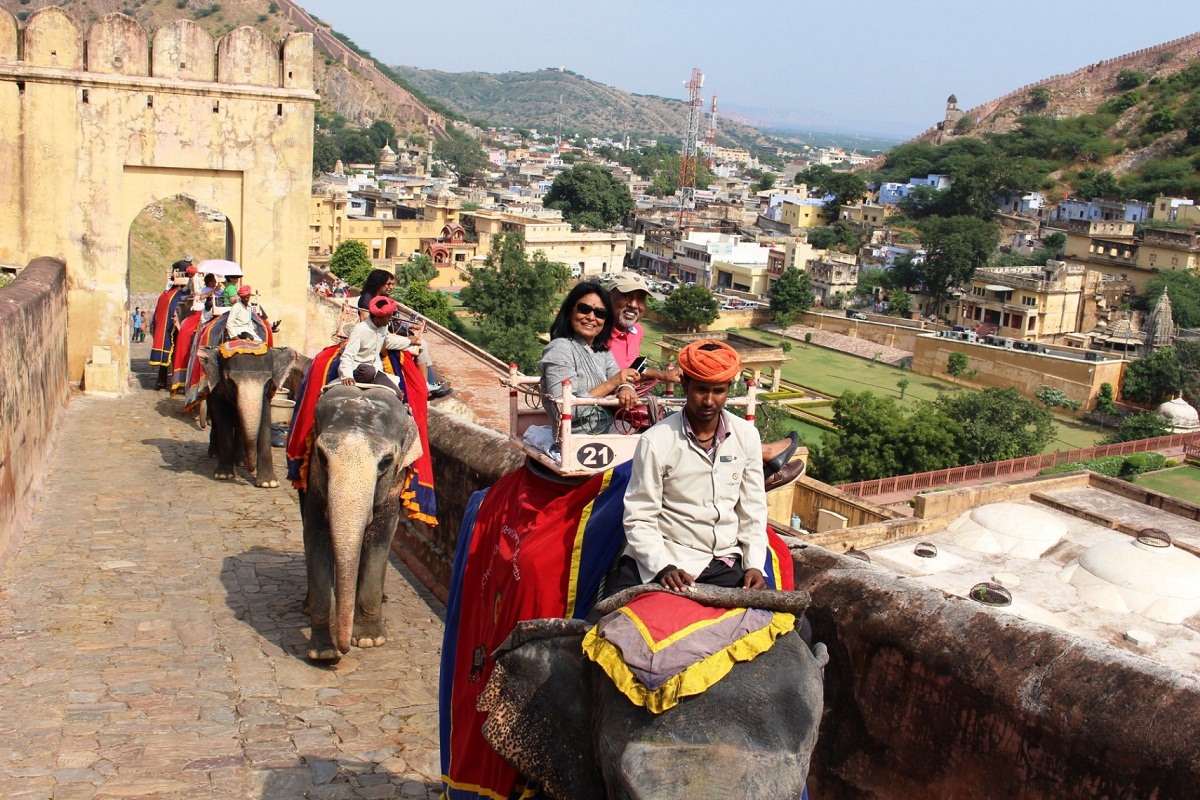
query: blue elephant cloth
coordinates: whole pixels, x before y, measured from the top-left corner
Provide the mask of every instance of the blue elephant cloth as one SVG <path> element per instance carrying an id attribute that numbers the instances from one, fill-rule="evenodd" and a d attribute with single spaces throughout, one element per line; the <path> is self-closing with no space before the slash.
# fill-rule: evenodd
<path id="1" fill-rule="evenodd" d="M 149 362 L 151 366 L 171 366 L 176 334 L 175 319 L 178 307 L 186 295 L 182 287 L 174 287 L 161 293 L 157 300 L 151 323 L 151 336 L 152 348 Z"/>
<path id="2" fill-rule="evenodd" d="M 475 708 L 493 667 L 491 655 L 520 621 L 541 618 L 583 618 L 590 612 L 604 574 L 624 544 L 623 501 L 632 462 L 626 462 L 613 470 L 596 475 L 574 488 L 542 478 L 524 466 L 503 477 L 488 489 L 475 493 L 468 504 L 457 545 L 448 598 L 439 694 L 442 776 L 445 800 L 503 800 L 524 791 L 524 779 L 486 744 L 481 731 L 485 716 Z"/>

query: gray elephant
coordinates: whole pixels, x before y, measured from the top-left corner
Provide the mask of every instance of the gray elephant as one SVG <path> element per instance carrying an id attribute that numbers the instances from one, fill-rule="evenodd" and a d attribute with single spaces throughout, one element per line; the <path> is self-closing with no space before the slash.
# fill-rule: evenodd
<path id="1" fill-rule="evenodd" d="M 373 386 L 361 387 L 336 384 L 328 386 L 316 405 L 306 490 L 300 493 L 308 587 L 305 609 L 309 614 L 312 634 L 307 656 L 314 661 L 336 660 L 353 645 L 366 648 L 384 645 L 388 635 L 381 608 L 385 574 L 392 540 L 401 512 L 401 496 L 409 467 L 422 453 L 417 427 L 407 408 L 391 389 Z"/>
<path id="2" fill-rule="evenodd" d="M 497 662 L 478 705 L 488 716 L 482 731 L 489 744 L 524 775 L 539 782 L 550 797 L 574 800 L 633 800 L 758 798 L 801 799 L 817 735 L 823 704 L 823 668 L 829 657 L 822 643 L 810 648 L 794 630 L 778 638 L 773 647 L 753 660 L 736 664 L 728 675 L 703 693 L 657 715 L 628 701 L 604 672 L 581 654 L 581 642 L 589 625 L 579 620 L 549 619 L 521 623 L 496 653 Z M 697 586 L 693 594 L 722 598 L 704 604 L 770 607 L 783 595 L 782 606 L 808 605 L 806 593 L 736 590 Z M 602 613 L 617 609 L 620 603 L 597 606 Z"/>
<path id="3" fill-rule="evenodd" d="M 204 370 L 207 393 L 208 416 L 212 424 L 209 455 L 216 455 L 218 462 L 214 477 L 220 481 L 235 478 L 235 463 L 243 464 L 258 487 L 275 488 L 279 486 L 272 460 L 270 429 L 270 402 L 279 386 L 283 385 L 293 368 L 302 363 L 302 357 L 290 348 L 271 348 L 263 355 L 237 354 L 226 357 L 216 348 L 200 348 L 198 356 Z"/>

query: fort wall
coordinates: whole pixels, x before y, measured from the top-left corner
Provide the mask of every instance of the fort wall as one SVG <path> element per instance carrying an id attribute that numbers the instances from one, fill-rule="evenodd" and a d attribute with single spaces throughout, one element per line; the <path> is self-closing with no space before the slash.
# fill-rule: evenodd
<path id="1" fill-rule="evenodd" d="M 306 328 L 307 254 L 307 206 L 310 195 L 314 104 L 311 35 L 299 33 L 277 43 L 249 26 L 234 30 L 217 42 L 191 20 L 177 20 L 150 35 L 129 17 L 115 12 L 98 19 L 87 31 L 53 5 L 33 13 L 21 29 L 12 15 L 0 9 L 0 175 L 13 177 L 0 182 L 0 262 L 21 265 L 38 256 L 53 256 L 67 263 L 68 367 L 73 380 L 81 377 L 85 358 L 94 344 L 111 345 L 122 387 L 127 376 L 129 331 L 128 240 L 131 223 L 146 205 L 181 193 L 223 212 L 230 220 L 229 257 L 242 265 L 246 282 L 262 293 L 273 318 L 284 321 L 277 342 L 299 346 Z"/>
<path id="2" fill-rule="evenodd" d="M 65 331 L 67 319 L 66 267 L 59 259 L 39 258 L 30 263 L 10 285 L 0 289 L 0 392 L 0 564 L 5 564 L 20 542 L 20 533 L 30 510 L 30 501 L 43 477 L 53 442 L 55 429 L 65 406 L 69 390 Z"/>
<path id="3" fill-rule="evenodd" d="M 825 711 L 809 780 L 812 795 L 833 800 L 856 798 L 957 797 L 1035 800 L 1090 798 L 1191 797 L 1200 778 L 1200 751 L 1194 746 L 1194 732 L 1200 723 L 1200 685 L 1194 677 L 1112 647 L 1002 613 L 915 583 L 847 557 L 812 546 L 796 551 L 797 580 L 814 598 L 810 614 L 816 640 L 826 643 L 832 659 L 826 669 Z"/>

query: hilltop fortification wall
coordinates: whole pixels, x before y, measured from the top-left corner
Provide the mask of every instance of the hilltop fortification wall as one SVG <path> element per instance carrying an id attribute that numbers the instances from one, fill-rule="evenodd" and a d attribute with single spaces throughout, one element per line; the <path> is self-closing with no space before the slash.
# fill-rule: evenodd
<path id="1" fill-rule="evenodd" d="M 1189 61 L 1200 57 L 1200 31 L 1183 37 L 1092 64 L 1066 74 L 1057 74 L 1017 88 L 1003 95 L 966 110 L 963 115 L 974 119 L 977 129 L 981 126 L 990 131 L 1007 127 L 998 123 L 998 116 L 1013 111 L 1026 103 L 1031 89 L 1044 86 L 1051 91 L 1050 109 L 1066 116 L 1089 113 L 1115 88 L 1116 77 L 1123 70 L 1141 70 L 1159 66 L 1161 59 L 1171 57 L 1175 64 L 1158 74 L 1171 74 L 1185 67 Z M 922 142 L 941 143 L 947 135 L 939 121 L 913 138 L 908 143 Z M 883 165 L 887 156 L 880 156 L 856 168 L 860 170 L 879 170 Z M 1013 122 L 1018 114 L 1012 113 Z"/>
<path id="2" fill-rule="evenodd" d="M 0 289 L 0 471 L 0 565 L 5 564 L 20 542 L 20 533 L 30 509 L 30 500 L 44 472 L 53 442 L 53 434 L 69 394 L 65 331 L 67 323 L 66 266 L 56 259 L 39 258 L 30 263 L 10 285 Z"/>
<path id="3" fill-rule="evenodd" d="M 294 33 L 277 43 L 253 27 L 238 28 L 217 41 L 191 20 L 178 20 L 150 34 L 128 16 L 116 12 L 100 18 L 86 31 L 61 9 L 50 5 L 32 14 L 21 28 L 10 13 L 0 10 L 0 256 L 0 262 L 20 265 L 40 256 L 54 256 L 67 264 L 68 362 L 71 375 L 78 378 L 92 345 L 111 345 L 121 387 L 127 375 L 129 334 L 128 271 L 130 224 L 147 205 L 181 194 L 221 211 L 228 218 L 227 257 L 241 263 L 247 282 L 268 298 L 273 317 L 283 321 L 279 343 L 290 344 L 305 331 L 307 211 L 311 188 L 314 105 L 312 36 Z"/>
<path id="4" fill-rule="evenodd" d="M 437 135 L 445 137 L 445 117 L 431 109 L 380 71 L 371 61 L 361 56 L 339 39 L 326 27 L 319 23 L 293 0 L 279 0 L 279 6 L 293 23 L 302 30 L 312 35 L 317 46 L 338 62 L 368 79 L 377 92 L 394 106 L 390 111 L 406 130 L 425 128 Z"/>

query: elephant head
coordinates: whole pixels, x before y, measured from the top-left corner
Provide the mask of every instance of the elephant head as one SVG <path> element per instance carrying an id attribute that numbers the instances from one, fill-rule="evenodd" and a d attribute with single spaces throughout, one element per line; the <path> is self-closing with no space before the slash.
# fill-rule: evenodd
<path id="1" fill-rule="evenodd" d="M 525 775 L 539 781 L 550 797 L 578 800 L 629 800 L 748 797 L 801 798 L 816 741 L 823 705 L 823 667 L 829 658 L 822 643 L 810 649 L 795 631 L 779 637 L 772 648 L 751 661 L 736 664 L 727 676 L 701 694 L 687 699 L 658 715 L 630 702 L 598 667 L 581 654 L 581 643 L 588 624 L 575 620 L 537 620 L 520 624 L 496 654 L 497 662 L 478 705 L 488 715 L 482 733 L 495 750 Z"/>
<path id="2" fill-rule="evenodd" d="M 392 390 L 335 385 L 328 387 L 315 408 L 314 437 L 307 489 L 303 501 L 306 558 L 309 572 L 309 610 L 313 625 L 309 658 L 325 661 L 349 650 L 349 646 L 379 646 L 387 639 L 381 613 L 383 582 L 391 541 L 399 518 L 407 468 L 422 454 L 420 439 L 411 415 Z M 330 620 L 329 603 L 331 588 L 337 613 Z M 336 654 L 330 645 L 329 627 L 335 629 Z"/>
<path id="3" fill-rule="evenodd" d="M 273 488 L 279 486 L 271 461 L 270 438 L 270 402 L 277 388 L 282 385 L 302 357 L 290 348 L 271 348 L 263 355 L 237 354 L 227 357 L 221 355 L 218 348 L 201 348 L 197 355 L 201 363 L 209 392 L 209 403 L 213 418 L 213 436 L 219 459 L 216 478 L 233 478 L 233 463 L 241 456 L 247 471 L 254 474 L 257 486 Z"/>

